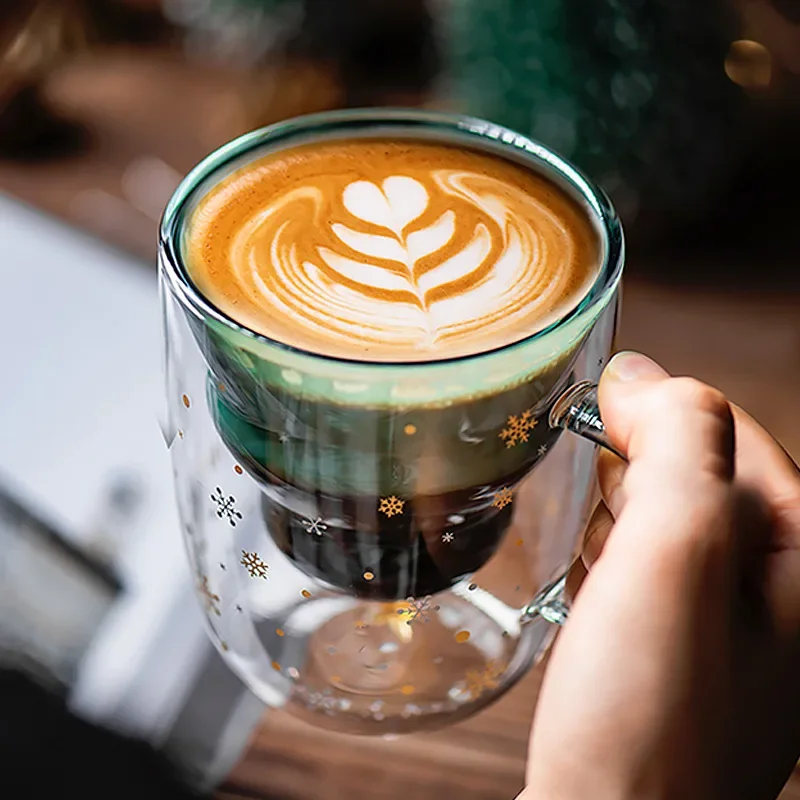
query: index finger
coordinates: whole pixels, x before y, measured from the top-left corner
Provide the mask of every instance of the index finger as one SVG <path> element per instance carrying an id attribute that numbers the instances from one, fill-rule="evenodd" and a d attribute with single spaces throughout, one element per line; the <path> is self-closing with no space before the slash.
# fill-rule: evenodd
<path id="1" fill-rule="evenodd" d="M 655 363 L 638 354 L 624 353 L 615 357 L 602 377 L 599 387 L 599 402 L 608 433 L 615 445 L 628 456 L 629 465 L 624 478 L 625 505 L 607 547 L 627 549 L 650 564 L 654 553 L 668 547 L 675 556 L 689 560 L 708 548 L 732 549 L 732 534 L 725 518 L 730 515 L 730 497 L 734 466 L 734 430 L 731 409 L 721 393 L 697 381 L 686 378 L 672 378 Z"/>

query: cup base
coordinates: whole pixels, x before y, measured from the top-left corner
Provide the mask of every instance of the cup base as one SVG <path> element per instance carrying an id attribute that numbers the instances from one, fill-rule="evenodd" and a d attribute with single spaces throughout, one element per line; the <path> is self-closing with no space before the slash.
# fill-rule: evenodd
<path id="1" fill-rule="evenodd" d="M 404 602 L 355 601 L 342 610 L 335 596 L 314 598 L 287 615 L 279 624 L 291 648 L 294 667 L 286 671 L 290 684 L 282 708 L 316 726 L 354 734 L 385 735 L 440 728 L 471 715 L 503 695 L 544 652 L 552 639 L 552 627 L 540 620 L 519 627 L 519 610 L 501 604 L 478 588 L 467 584 L 436 597 Z M 259 684 L 247 668 L 247 682 L 259 695 Z M 267 695 L 260 695 L 270 703 L 272 687 Z"/>

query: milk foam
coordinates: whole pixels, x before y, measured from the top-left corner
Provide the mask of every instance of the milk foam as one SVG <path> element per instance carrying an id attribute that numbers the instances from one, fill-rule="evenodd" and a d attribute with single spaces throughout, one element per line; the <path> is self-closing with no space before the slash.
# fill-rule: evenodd
<path id="1" fill-rule="evenodd" d="M 438 167 L 434 161 L 426 168 L 402 169 L 402 164 L 372 180 L 350 175 L 350 169 L 328 175 L 309 174 L 264 194 L 263 201 L 234 228 L 225 247 L 208 239 L 221 252 L 221 266 L 228 269 L 228 277 L 209 277 L 201 287 L 232 316 L 269 336 L 333 354 L 423 360 L 490 349 L 544 327 L 567 311 L 588 288 L 595 272 L 583 265 L 577 282 L 575 265 L 581 255 L 572 217 L 563 213 L 546 193 L 535 193 L 484 171 L 463 167 Z M 215 219 L 211 203 L 197 215 L 197 234 Z M 467 161 L 485 157 L 469 153 Z M 208 290 L 210 282 L 223 291 Z"/>

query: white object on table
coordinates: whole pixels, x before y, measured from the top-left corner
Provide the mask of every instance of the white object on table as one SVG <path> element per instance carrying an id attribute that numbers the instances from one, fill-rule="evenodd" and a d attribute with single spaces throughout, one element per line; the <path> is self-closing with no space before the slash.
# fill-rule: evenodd
<path id="1" fill-rule="evenodd" d="M 227 672 L 218 670 L 212 685 L 204 681 L 206 697 L 193 695 L 205 670 L 219 658 L 205 635 L 179 533 L 168 453 L 156 420 L 162 391 L 159 309 L 155 269 L 0 193 L 0 270 L 2 305 L 0 316 L 0 364 L 4 378 L 0 398 L 0 478 L 23 500 L 71 536 L 77 546 L 88 545 L 111 478 L 132 479 L 141 491 L 142 507 L 129 526 L 116 566 L 127 589 L 109 614 L 84 659 L 70 701 L 80 714 L 166 746 L 188 738 L 173 726 L 186 715 L 187 703 L 218 703 L 227 696 L 227 717 L 218 709 L 208 715 L 222 726 L 209 734 L 216 741 L 202 744 L 194 730 L 192 747 L 207 763 L 202 764 L 208 782 L 219 780 L 236 760 L 263 708 Z"/>

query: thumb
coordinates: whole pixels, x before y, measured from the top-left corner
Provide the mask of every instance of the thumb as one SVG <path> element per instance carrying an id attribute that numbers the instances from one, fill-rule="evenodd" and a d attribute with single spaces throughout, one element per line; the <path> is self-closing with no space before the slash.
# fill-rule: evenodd
<path id="1" fill-rule="evenodd" d="M 667 380 L 671 376 L 655 362 L 643 355 L 628 351 L 622 351 L 613 357 L 604 373 L 599 390 L 603 398 L 603 420 L 607 433 L 618 453 L 626 453 L 628 444 L 631 409 L 635 410 L 639 394 L 649 385 Z M 614 517 L 620 513 L 625 501 L 623 481 L 628 465 L 626 461 L 618 458 L 608 450 L 599 454 L 597 469 L 598 480 L 606 506 Z"/>
<path id="2" fill-rule="evenodd" d="M 602 376 L 598 389 L 598 394 L 607 431 L 616 445 L 620 447 L 622 452 L 626 452 L 630 433 L 630 419 L 631 409 L 636 407 L 638 397 L 652 384 L 663 382 L 670 377 L 669 373 L 654 361 L 644 355 L 631 351 L 621 351 L 613 356 Z"/>
<path id="3" fill-rule="evenodd" d="M 622 484 L 624 508 L 619 516 L 612 541 L 621 539 L 620 547 L 630 546 L 645 539 L 651 552 L 658 550 L 659 540 L 680 546 L 695 543 L 712 527 L 723 535 L 726 525 L 719 525 L 721 510 L 727 507 L 734 468 L 734 429 L 731 408 L 720 392 L 694 379 L 672 378 L 656 363 L 637 353 L 621 352 L 612 359 L 601 380 L 598 391 L 600 408 L 609 436 L 617 448 L 627 455 L 629 463 Z M 642 525 L 646 521 L 647 534 L 643 536 Z"/>

